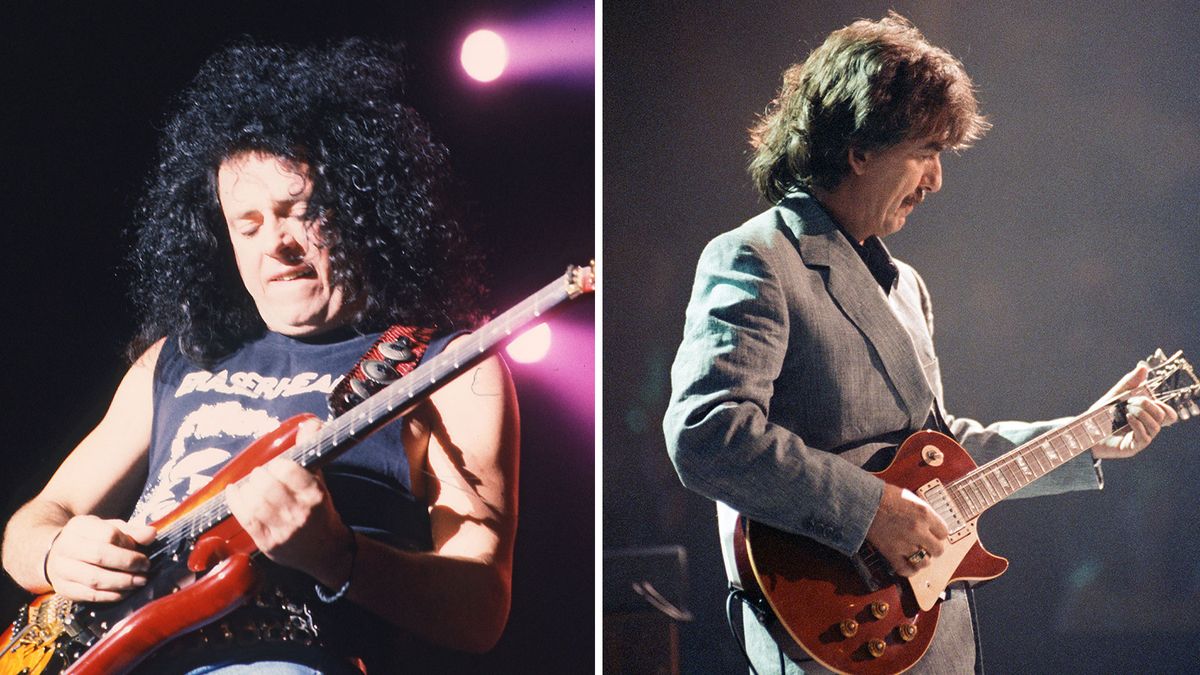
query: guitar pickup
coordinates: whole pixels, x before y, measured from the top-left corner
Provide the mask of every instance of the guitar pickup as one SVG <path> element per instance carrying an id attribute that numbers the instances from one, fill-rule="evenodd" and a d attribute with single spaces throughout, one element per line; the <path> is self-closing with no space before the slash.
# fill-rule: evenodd
<path id="1" fill-rule="evenodd" d="M 919 488 L 917 492 L 946 523 L 949 534 L 949 543 L 954 543 L 971 534 L 972 530 L 971 523 L 964 521 L 960 515 L 960 511 L 939 479 L 934 479 Z"/>

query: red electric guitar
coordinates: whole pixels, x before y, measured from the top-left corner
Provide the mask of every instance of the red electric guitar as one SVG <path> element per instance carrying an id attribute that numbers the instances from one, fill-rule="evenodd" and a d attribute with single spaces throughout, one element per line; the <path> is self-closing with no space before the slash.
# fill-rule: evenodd
<path id="1" fill-rule="evenodd" d="M 297 426 L 315 415 L 298 415 L 243 450 L 202 489 L 154 524 L 159 535 L 146 550 L 151 562 L 148 584 L 117 603 L 74 603 L 53 593 L 38 597 L 20 612 L 20 616 L 0 637 L 0 675 L 33 675 L 64 672 L 68 675 L 109 675 L 127 672 L 165 642 L 220 618 L 247 601 L 258 581 L 252 560 L 259 553 L 250 538 L 229 513 L 222 490 L 276 456 L 283 455 L 314 471 L 375 430 L 405 413 L 442 385 L 478 361 L 519 328 L 564 301 L 594 290 L 595 264 L 585 267 L 570 266 L 566 274 L 498 317 L 322 427 L 316 437 L 306 445 L 295 445 Z"/>
<path id="2" fill-rule="evenodd" d="M 947 549 L 917 574 L 904 580 L 868 545 L 850 558 L 807 537 L 788 533 L 740 517 L 734 531 L 733 550 L 740 577 L 750 596 L 767 605 L 777 618 L 768 622 L 775 639 L 793 658 L 812 658 L 835 672 L 875 675 L 901 673 L 921 660 L 934 636 L 940 609 L 940 596 L 951 582 L 991 580 L 1006 571 L 1009 562 L 988 552 L 980 545 L 976 527 L 979 516 L 987 509 L 1125 427 L 1125 402 L 1132 396 L 1151 396 L 1176 408 L 1182 420 L 1199 415 L 1200 380 L 1179 352 L 1168 358 L 1160 350 L 1147 361 L 1152 369 L 1144 385 L 979 467 L 955 440 L 934 431 L 916 432 L 902 444 L 890 466 L 877 475 L 888 483 L 905 488 L 924 498 L 945 521 L 950 531 Z"/>

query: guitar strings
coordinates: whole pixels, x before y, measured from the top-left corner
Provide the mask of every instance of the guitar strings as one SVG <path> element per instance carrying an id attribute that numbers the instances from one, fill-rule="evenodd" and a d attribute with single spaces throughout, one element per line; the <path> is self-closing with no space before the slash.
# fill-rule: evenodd
<path id="1" fill-rule="evenodd" d="M 1097 424 L 1111 426 L 1116 420 L 1115 408 L 1119 401 L 1114 401 L 1104 407 L 1078 417 L 1062 427 L 1037 438 L 971 471 L 947 485 L 960 506 L 971 506 L 959 510 L 969 520 L 1014 492 L 1031 483 L 1066 461 L 1056 459 L 1062 449 L 1052 442 L 1069 433 L 1076 442 L 1073 446 L 1068 439 L 1068 459 L 1075 457 L 1095 444 L 1121 431 L 1117 429 L 1096 439 L 1091 429 Z M 1200 380 L 1193 384 L 1162 392 L 1154 391 L 1172 377 L 1185 372 L 1195 379 L 1186 363 L 1175 364 L 1175 357 L 1156 368 L 1157 373 L 1139 388 L 1162 403 L 1171 403 L 1177 400 L 1190 401 L 1200 394 Z M 1057 455 L 1053 457 L 1035 452 L 1047 443 Z M 988 476 L 997 476 L 1003 488 L 1007 489 L 1008 495 L 987 480 Z M 1087 442 L 1080 443 L 1077 434 L 1081 429 L 1086 435 Z M 977 497 L 971 497 L 970 488 L 974 488 Z M 982 504 L 982 508 L 972 507 L 972 502 Z M 1043 457 L 1051 463 L 1048 469 L 1044 464 Z M 1164 373 L 1168 364 L 1175 367 Z"/>

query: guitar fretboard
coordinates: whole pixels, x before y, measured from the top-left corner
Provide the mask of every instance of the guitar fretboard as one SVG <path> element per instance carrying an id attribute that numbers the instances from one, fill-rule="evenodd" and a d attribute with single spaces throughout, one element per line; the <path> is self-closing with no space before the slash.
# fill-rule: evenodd
<path id="1" fill-rule="evenodd" d="M 1124 416 L 1116 402 L 1076 418 L 1062 427 L 1046 433 L 979 467 L 947 485 L 946 490 L 959 506 L 959 512 L 964 521 L 969 521 L 979 516 L 982 512 L 1104 440 L 1124 425 Z"/>

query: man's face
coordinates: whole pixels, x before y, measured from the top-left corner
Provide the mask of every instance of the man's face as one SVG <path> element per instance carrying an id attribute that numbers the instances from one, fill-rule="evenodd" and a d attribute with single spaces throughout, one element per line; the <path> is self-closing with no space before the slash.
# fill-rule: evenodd
<path id="1" fill-rule="evenodd" d="M 328 249 L 322 245 L 318 223 L 304 220 L 312 188 L 307 165 L 260 153 L 242 153 L 220 164 L 217 176 L 218 193 L 241 278 L 268 328 L 281 334 L 297 336 L 316 334 L 340 325 L 350 313 L 345 305 L 342 290 L 332 285 Z"/>
<path id="2" fill-rule="evenodd" d="M 927 137 L 908 140 L 887 148 L 863 153 L 857 162 L 852 161 L 852 182 L 859 205 L 857 223 L 846 226 L 860 240 L 872 235 L 882 237 L 901 230 L 907 217 L 924 198 L 926 193 L 937 192 L 942 184 L 940 157 L 941 145 L 935 140 Z"/>

